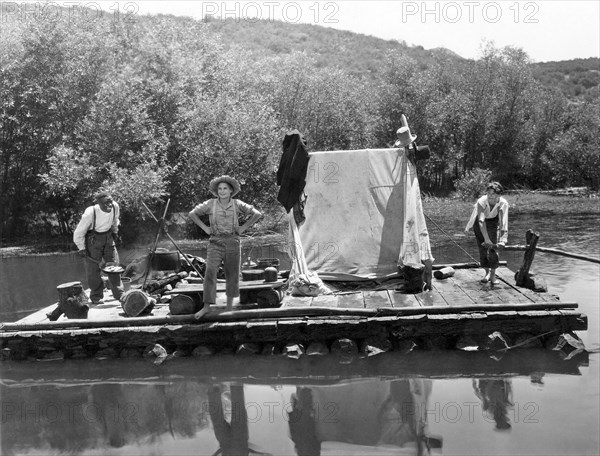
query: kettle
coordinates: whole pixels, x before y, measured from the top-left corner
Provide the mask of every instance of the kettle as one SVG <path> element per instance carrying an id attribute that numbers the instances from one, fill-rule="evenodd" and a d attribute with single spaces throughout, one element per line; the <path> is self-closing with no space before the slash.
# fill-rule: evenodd
<path id="1" fill-rule="evenodd" d="M 246 261 L 242 264 L 242 269 L 247 269 L 245 270 L 252 269 L 256 269 L 257 267 L 257 263 L 253 261 L 252 260 L 250 256 L 248 256 Z"/>

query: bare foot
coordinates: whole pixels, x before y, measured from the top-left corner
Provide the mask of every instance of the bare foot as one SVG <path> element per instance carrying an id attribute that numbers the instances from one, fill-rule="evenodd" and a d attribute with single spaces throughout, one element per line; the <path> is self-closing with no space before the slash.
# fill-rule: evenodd
<path id="1" fill-rule="evenodd" d="M 200 320 L 201 319 L 207 314 L 210 312 L 210 307 L 209 305 L 205 305 L 201 310 L 196 313 L 195 313 L 194 317 L 196 320 Z"/>
<path id="2" fill-rule="evenodd" d="M 479 281 L 482 283 L 487 283 L 489 280 L 490 282 L 491 272 L 489 268 L 484 268 L 485 274 L 484 278 L 483 278 Z"/>

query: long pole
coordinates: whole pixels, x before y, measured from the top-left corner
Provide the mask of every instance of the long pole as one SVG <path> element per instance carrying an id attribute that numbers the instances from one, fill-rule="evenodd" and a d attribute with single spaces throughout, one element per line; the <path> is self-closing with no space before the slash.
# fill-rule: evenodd
<path id="1" fill-rule="evenodd" d="M 563 251 L 558 249 L 541 247 L 536 246 L 534 250 L 546 253 L 550 253 L 571 258 L 582 260 L 595 263 L 600 265 L 600 259 L 595 258 L 584 255 L 576 254 L 569 252 Z M 524 245 L 506 245 L 503 249 L 510 251 L 525 251 L 528 247 Z"/>

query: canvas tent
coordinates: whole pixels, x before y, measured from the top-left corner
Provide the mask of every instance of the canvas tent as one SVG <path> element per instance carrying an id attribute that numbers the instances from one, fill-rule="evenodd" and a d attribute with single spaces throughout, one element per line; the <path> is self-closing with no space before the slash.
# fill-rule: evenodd
<path id="1" fill-rule="evenodd" d="M 397 273 L 399 265 L 410 263 L 433 262 L 428 232 L 423 212 L 415 165 L 408 158 L 404 148 L 387 149 L 371 149 L 344 151 L 314 152 L 310 155 L 304 191 L 307 197 L 304 213 L 307 220 L 299 227 L 295 238 L 293 228 L 290 241 L 296 248 L 294 255 L 303 251 L 308 269 L 317 273 L 324 280 L 350 280 L 380 278 Z"/>

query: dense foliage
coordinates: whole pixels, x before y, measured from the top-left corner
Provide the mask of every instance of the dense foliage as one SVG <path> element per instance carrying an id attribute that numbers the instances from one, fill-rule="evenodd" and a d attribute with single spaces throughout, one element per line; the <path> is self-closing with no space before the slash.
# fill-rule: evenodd
<path id="1" fill-rule="evenodd" d="M 156 208 L 170 196 L 172 211 L 186 211 L 209 196 L 207 185 L 211 178 L 225 172 L 236 176 L 244 184 L 242 198 L 265 210 L 277 208 L 275 175 L 284 132 L 297 127 L 306 137 L 311 151 L 391 146 L 403 112 L 408 115 L 411 128 L 433 151 L 431 159 L 419 165 L 423 190 L 440 194 L 454 190 L 454 183 L 473 170 L 512 186 L 547 188 L 570 185 L 600 186 L 600 136 L 599 97 L 591 92 L 577 101 L 570 100 L 559 90 L 541 85 L 526 54 L 521 49 L 487 47 L 476 61 L 465 60 L 442 50 L 432 52 L 382 40 L 365 52 L 356 43 L 373 43 L 374 38 L 312 26 L 277 23 L 219 21 L 207 23 L 186 18 L 144 17 L 129 22 L 106 15 L 99 17 L 64 16 L 64 20 L 20 20 L 18 16 L 4 22 L 0 41 L 2 120 L 0 170 L 0 214 L 3 240 L 26 234 L 70 233 L 95 190 L 109 187 L 123 207 L 125 235 L 135 236 L 149 219 L 141 202 Z M 324 51 L 339 52 L 339 65 L 325 64 Z M 593 88 L 595 70 L 585 67 L 586 84 Z M 362 57 L 353 64 L 345 57 L 349 48 Z M 254 40 L 261 29 L 264 47 L 258 49 Z"/>

